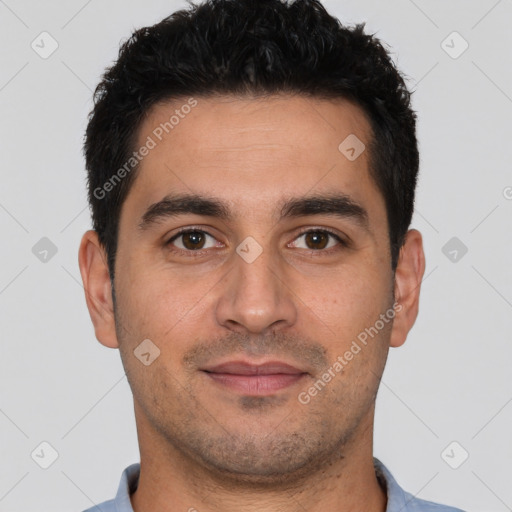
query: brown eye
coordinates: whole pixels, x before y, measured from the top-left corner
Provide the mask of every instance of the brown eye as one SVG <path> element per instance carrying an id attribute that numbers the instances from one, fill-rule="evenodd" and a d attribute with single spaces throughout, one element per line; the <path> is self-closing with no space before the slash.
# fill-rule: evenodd
<path id="1" fill-rule="evenodd" d="M 348 247 L 348 244 L 338 235 L 328 230 L 313 229 L 315 230 L 311 230 L 305 231 L 299 235 L 296 240 L 304 239 L 302 243 L 295 241 L 291 244 L 295 247 L 313 251 L 328 253 L 332 247 L 335 251 L 338 244 L 338 248 Z"/>
<path id="2" fill-rule="evenodd" d="M 189 232 L 182 235 L 182 239 L 184 247 L 190 250 L 199 249 L 203 248 L 205 240 L 204 234 L 199 232 Z"/>
<path id="3" fill-rule="evenodd" d="M 167 245 L 175 246 L 178 249 L 185 251 L 196 251 L 207 248 L 214 247 L 215 243 L 209 247 L 205 247 L 208 237 L 215 241 L 214 237 L 203 231 L 197 230 L 186 230 L 188 231 L 183 231 L 172 237 L 167 243 Z"/>
<path id="4" fill-rule="evenodd" d="M 329 241 L 329 235 L 323 232 L 307 232 L 305 236 L 306 245 L 311 249 L 325 249 Z"/>

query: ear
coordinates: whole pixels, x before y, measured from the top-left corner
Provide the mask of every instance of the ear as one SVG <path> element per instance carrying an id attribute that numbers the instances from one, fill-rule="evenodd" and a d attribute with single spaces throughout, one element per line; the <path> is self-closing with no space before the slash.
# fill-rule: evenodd
<path id="1" fill-rule="evenodd" d="M 112 294 L 112 289 L 105 250 L 99 241 L 97 231 L 89 230 L 83 235 L 79 250 L 79 264 L 88 310 L 95 329 L 95 335 L 99 342 L 108 348 L 118 348 L 119 346 L 116 334 Z"/>
<path id="2" fill-rule="evenodd" d="M 396 314 L 394 319 L 390 342 L 390 346 L 395 347 L 401 346 L 405 341 L 410 330 L 414 324 L 418 314 L 420 289 L 425 269 L 425 258 L 422 241 L 422 236 L 420 232 L 414 229 L 410 229 L 406 235 L 405 242 L 400 251 L 400 255 L 395 274 L 395 308 Z"/>

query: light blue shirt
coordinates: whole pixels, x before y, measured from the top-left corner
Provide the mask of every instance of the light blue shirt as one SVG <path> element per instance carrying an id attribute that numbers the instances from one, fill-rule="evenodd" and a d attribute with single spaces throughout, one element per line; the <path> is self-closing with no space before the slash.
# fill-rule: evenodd
<path id="1" fill-rule="evenodd" d="M 460 509 L 451 507 L 416 498 L 409 493 L 404 491 L 398 484 L 384 464 L 374 457 L 373 459 L 377 477 L 387 490 L 387 505 L 386 512 L 464 512 Z M 130 496 L 137 488 L 140 469 L 140 464 L 136 463 L 127 467 L 122 474 L 120 483 L 116 497 L 112 500 L 106 501 L 83 512 L 133 512 L 130 500 Z"/>

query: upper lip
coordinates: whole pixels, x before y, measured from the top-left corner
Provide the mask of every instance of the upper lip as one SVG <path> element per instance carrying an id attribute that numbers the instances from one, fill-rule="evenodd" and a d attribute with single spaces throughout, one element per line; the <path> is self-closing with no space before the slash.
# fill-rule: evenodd
<path id="1" fill-rule="evenodd" d="M 216 365 L 203 368 L 201 370 L 212 373 L 221 373 L 239 375 L 262 375 L 285 374 L 301 374 L 306 372 L 290 364 L 279 361 L 271 361 L 259 364 L 239 360 L 237 361 L 230 361 Z"/>

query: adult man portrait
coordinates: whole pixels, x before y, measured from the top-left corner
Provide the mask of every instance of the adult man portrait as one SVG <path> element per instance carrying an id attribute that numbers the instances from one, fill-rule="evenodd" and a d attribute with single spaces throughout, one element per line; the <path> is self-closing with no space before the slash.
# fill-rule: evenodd
<path id="1" fill-rule="evenodd" d="M 360 27 L 344 28 L 315 0 L 278 1 L 211 0 L 136 32 L 122 48 L 118 60 L 99 84 L 86 135 L 85 149 L 94 229 L 84 234 L 79 253 L 80 270 L 97 339 L 105 346 L 118 349 L 133 393 L 141 462 L 126 469 L 116 499 L 96 507 L 105 511 L 300 511 L 452 511 L 457 510 L 420 500 L 402 490 L 384 464 L 373 457 L 373 425 L 376 396 L 390 347 L 401 347 L 416 319 L 425 264 L 421 233 L 410 228 L 419 161 L 410 93 L 381 43 Z"/>

